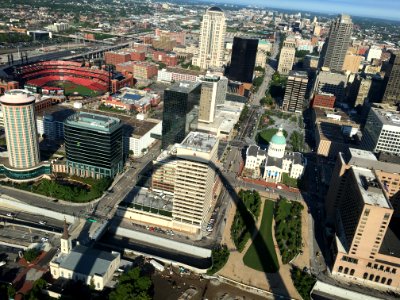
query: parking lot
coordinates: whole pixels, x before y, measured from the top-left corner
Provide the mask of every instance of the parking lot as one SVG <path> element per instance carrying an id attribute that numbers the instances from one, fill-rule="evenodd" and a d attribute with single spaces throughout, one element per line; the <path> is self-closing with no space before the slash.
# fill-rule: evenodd
<path id="1" fill-rule="evenodd" d="M 32 243 L 42 243 L 49 242 L 55 244 L 57 243 L 57 236 L 54 234 L 45 233 L 41 231 L 30 228 L 23 227 L 16 225 L 9 224 L 2 222 L 0 226 L 0 240 L 7 243 L 15 245 L 19 245 L 22 247 L 28 247 Z"/>

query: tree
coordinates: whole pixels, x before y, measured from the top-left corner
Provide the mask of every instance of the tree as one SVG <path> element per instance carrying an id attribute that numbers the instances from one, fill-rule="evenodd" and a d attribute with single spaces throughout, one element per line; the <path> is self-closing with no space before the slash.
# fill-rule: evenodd
<path id="1" fill-rule="evenodd" d="M 114 291 L 109 294 L 109 300 L 134 300 L 138 299 L 143 300 L 150 300 L 151 298 L 149 293 L 152 287 L 152 282 L 149 276 L 141 275 L 140 268 L 136 267 L 121 275 L 119 279 L 119 283 L 117 287 Z"/>
<path id="2" fill-rule="evenodd" d="M 311 53 L 307 50 L 296 50 L 295 55 L 295 57 L 299 58 L 303 58 L 307 55 Z"/>
<path id="3" fill-rule="evenodd" d="M 31 262 L 35 260 L 39 255 L 40 251 L 39 250 L 35 248 L 32 248 L 25 251 L 23 256 L 27 262 Z"/>
<path id="4" fill-rule="evenodd" d="M 7 289 L 7 293 L 9 298 L 12 299 L 13 299 L 16 293 L 16 291 L 14 287 L 15 286 L 9 285 Z"/>

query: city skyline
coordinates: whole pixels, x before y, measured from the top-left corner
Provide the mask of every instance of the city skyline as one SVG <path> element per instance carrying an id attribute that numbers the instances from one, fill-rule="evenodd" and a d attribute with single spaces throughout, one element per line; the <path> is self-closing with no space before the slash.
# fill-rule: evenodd
<path id="1" fill-rule="evenodd" d="M 351 1 L 345 0 L 328 0 L 322 3 L 317 0 L 306 0 L 299 2 L 291 0 L 282 0 L 278 1 L 274 0 L 268 0 L 264 1 L 258 0 L 253 1 L 243 0 L 238 1 L 228 0 L 219 0 L 215 1 L 206 1 L 213 3 L 219 3 L 253 5 L 272 8 L 293 10 L 308 11 L 319 13 L 336 14 L 340 13 L 349 14 L 356 16 L 369 17 L 381 19 L 400 21 L 400 17 L 397 12 L 400 10 L 400 2 L 392 0 L 386 1 L 384 6 L 378 2 L 373 0 L 355 0 Z"/>

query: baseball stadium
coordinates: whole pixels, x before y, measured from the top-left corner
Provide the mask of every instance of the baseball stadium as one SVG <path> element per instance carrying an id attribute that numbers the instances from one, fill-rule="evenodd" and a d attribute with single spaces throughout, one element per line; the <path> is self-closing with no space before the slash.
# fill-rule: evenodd
<path id="1" fill-rule="evenodd" d="M 62 94 L 66 96 L 75 95 L 90 97 L 103 94 L 108 91 L 113 92 L 125 86 L 131 86 L 133 83 L 133 77 L 125 77 L 120 74 L 106 71 L 107 70 L 95 69 L 84 66 L 81 62 L 69 61 L 53 60 L 55 61 L 42 61 L 27 65 L 22 66 L 17 68 L 17 79 L 26 89 L 44 94 L 54 94 L 58 95 Z"/>

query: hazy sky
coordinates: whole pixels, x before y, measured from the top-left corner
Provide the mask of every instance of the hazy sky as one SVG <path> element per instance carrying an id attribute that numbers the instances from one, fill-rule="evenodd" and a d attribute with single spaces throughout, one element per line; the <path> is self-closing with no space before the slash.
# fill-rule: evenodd
<path id="1" fill-rule="evenodd" d="M 318 12 L 331 13 L 344 13 L 362 16 L 376 17 L 376 18 L 400 20 L 400 0 L 212 0 L 212 2 L 217 3 L 219 2 L 230 3 L 257 4 L 273 8 L 294 9 L 305 10 Z"/>

